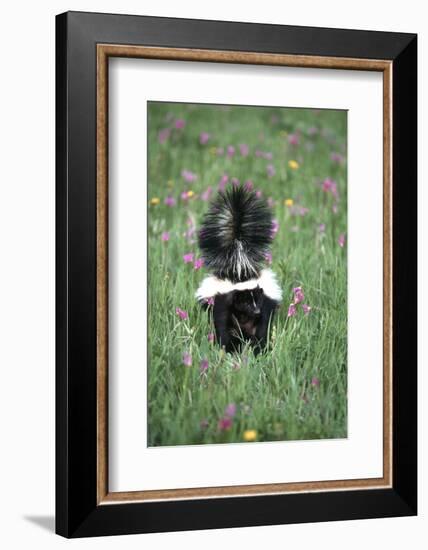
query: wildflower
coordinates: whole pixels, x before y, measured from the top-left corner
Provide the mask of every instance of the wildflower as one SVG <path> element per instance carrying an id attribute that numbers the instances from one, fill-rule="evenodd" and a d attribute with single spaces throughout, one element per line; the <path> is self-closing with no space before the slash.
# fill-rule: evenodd
<path id="1" fill-rule="evenodd" d="M 318 132 L 318 128 L 312 126 L 308 128 L 307 133 L 309 136 L 313 136 L 317 134 Z"/>
<path id="2" fill-rule="evenodd" d="M 188 319 L 188 313 L 184 310 L 180 309 L 182 308 L 177 307 L 176 310 L 176 314 L 181 318 L 179 319 L 184 320 Z"/>
<path id="3" fill-rule="evenodd" d="M 338 164 L 342 164 L 343 160 L 344 160 L 342 155 L 341 154 L 336 152 L 332 152 L 330 156 L 331 161 Z"/>
<path id="4" fill-rule="evenodd" d="M 236 412 L 236 405 L 233 403 L 231 403 L 226 406 L 225 411 L 224 413 L 225 417 L 233 418 L 235 416 Z"/>
<path id="5" fill-rule="evenodd" d="M 289 207 L 293 206 L 294 202 L 293 199 L 289 198 L 284 201 L 284 205 L 288 207 Z"/>
<path id="6" fill-rule="evenodd" d="M 195 270 L 199 270 L 203 265 L 204 264 L 204 260 L 201 258 L 194 261 L 194 268 Z"/>
<path id="7" fill-rule="evenodd" d="M 268 253 L 265 253 L 265 257 L 266 261 L 269 265 L 272 264 L 272 254 L 270 252 L 266 252 Z"/>
<path id="8" fill-rule="evenodd" d="M 186 169 L 184 169 L 183 171 L 182 169 L 181 175 L 185 181 L 190 183 L 196 181 L 197 179 L 197 175 L 194 173 Z"/>
<path id="9" fill-rule="evenodd" d="M 184 119 L 176 119 L 174 123 L 175 128 L 178 129 L 182 129 L 184 128 L 186 123 Z"/>
<path id="10" fill-rule="evenodd" d="M 334 203 L 332 207 L 332 212 L 335 214 L 337 214 L 338 210 L 338 206 L 337 203 Z"/>
<path id="11" fill-rule="evenodd" d="M 194 254 L 190 252 L 183 255 L 183 259 L 184 263 L 192 263 L 194 258 Z"/>
<path id="12" fill-rule="evenodd" d="M 194 191 L 190 190 L 185 190 L 187 191 L 183 191 L 180 196 L 182 200 L 186 201 L 190 198 L 191 198 L 195 195 Z"/>
<path id="13" fill-rule="evenodd" d="M 183 355 L 183 364 L 186 366 L 191 366 L 192 364 L 192 357 L 190 353 L 188 352 L 184 352 Z"/>
<path id="14" fill-rule="evenodd" d="M 288 309 L 287 317 L 293 317 L 296 313 L 296 306 L 294 304 L 290 304 L 289 308 Z"/>
<path id="15" fill-rule="evenodd" d="M 223 174 L 223 175 L 220 179 L 218 185 L 218 190 L 220 191 L 224 191 L 225 187 L 229 180 L 229 176 L 227 174 Z"/>
<path id="16" fill-rule="evenodd" d="M 202 201 L 209 201 L 212 193 L 212 188 L 210 185 L 200 196 Z"/>
<path id="17" fill-rule="evenodd" d="M 217 147 L 214 146 L 209 149 L 210 154 L 214 156 L 217 155 Z"/>
<path id="18" fill-rule="evenodd" d="M 293 287 L 294 300 L 294 304 L 296 304 L 301 303 L 304 299 L 304 294 L 301 287 L 295 287 L 294 289 Z"/>
<path id="19" fill-rule="evenodd" d="M 312 307 L 306 304 L 302 304 L 302 308 L 304 312 L 305 316 L 306 315 L 310 313 L 312 308 L 310 308 Z"/>
<path id="20" fill-rule="evenodd" d="M 345 234 L 340 234 L 338 240 L 338 242 L 339 246 L 343 248 L 345 244 Z"/>
<path id="21" fill-rule="evenodd" d="M 174 181 L 171 179 L 167 181 L 167 187 L 171 189 L 174 185 Z"/>
<path id="22" fill-rule="evenodd" d="M 244 186 L 245 190 L 250 191 L 252 191 L 254 187 L 252 180 L 246 180 L 244 184 Z"/>
<path id="23" fill-rule="evenodd" d="M 243 436 L 244 441 L 251 442 L 251 441 L 255 441 L 257 437 L 257 431 L 255 430 L 245 430 Z"/>
<path id="24" fill-rule="evenodd" d="M 158 140 L 160 144 L 161 144 L 165 143 L 168 139 L 170 135 L 170 130 L 171 129 L 167 128 L 159 131 L 158 136 Z"/>
<path id="25" fill-rule="evenodd" d="M 271 197 L 270 196 L 267 200 L 267 203 L 270 208 L 273 208 L 275 205 L 275 200 Z"/>
<path id="26" fill-rule="evenodd" d="M 295 160 L 292 159 L 288 161 L 288 165 L 290 169 L 295 170 L 297 170 L 299 167 L 299 163 Z"/>
<path id="27" fill-rule="evenodd" d="M 235 153 L 235 147 L 231 145 L 230 144 L 227 148 L 227 156 L 229 157 L 233 157 Z"/>
<path id="28" fill-rule="evenodd" d="M 318 229 L 317 227 L 319 233 L 322 234 L 325 232 L 326 226 L 324 223 L 322 223 L 318 225 Z"/>
<path id="29" fill-rule="evenodd" d="M 235 177 L 232 177 L 231 180 L 232 185 L 237 186 L 239 186 L 239 179 Z"/>
<path id="30" fill-rule="evenodd" d="M 218 156 L 222 156 L 224 153 L 224 148 L 222 147 L 218 147 L 216 150 L 217 157 Z"/>
<path id="31" fill-rule="evenodd" d="M 214 333 L 212 332 L 210 333 L 208 333 L 207 338 L 210 343 L 214 342 Z"/>
<path id="32" fill-rule="evenodd" d="M 202 132 L 199 137 L 199 141 L 201 145 L 205 145 L 209 140 L 210 138 L 210 134 L 206 132 Z"/>
<path id="33" fill-rule="evenodd" d="M 279 228 L 279 224 L 277 220 L 275 219 L 272 220 L 271 237 L 273 238 L 278 232 Z"/>
<path id="34" fill-rule="evenodd" d="M 207 371 L 209 367 L 209 363 L 207 359 L 205 358 L 201 360 L 200 365 L 200 372 L 203 373 Z"/>
<path id="35" fill-rule="evenodd" d="M 249 152 L 249 146 L 246 144 L 240 144 L 239 147 L 240 152 L 241 156 L 245 157 L 248 156 Z"/>
<path id="36" fill-rule="evenodd" d="M 276 172 L 275 168 L 273 164 L 268 164 L 266 168 L 267 174 L 267 175 L 269 178 L 273 177 L 276 173 Z"/>
<path id="37" fill-rule="evenodd" d="M 319 387 L 320 385 L 320 381 L 317 377 L 313 377 L 311 381 L 311 385 L 315 387 Z"/>
<path id="38" fill-rule="evenodd" d="M 164 204 L 170 207 L 171 207 L 175 206 L 176 202 L 175 198 L 171 197 L 172 196 L 167 196 L 164 200 Z"/>
<path id="39" fill-rule="evenodd" d="M 230 430 L 230 429 L 232 426 L 232 419 L 228 417 L 224 417 L 220 419 L 218 423 L 218 429 L 221 431 L 225 431 Z"/>
<path id="40" fill-rule="evenodd" d="M 338 196 L 337 185 L 335 181 L 329 178 L 326 178 L 322 183 L 322 190 L 325 192 L 330 192 L 336 199 Z"/>
<path id="41" fill-rule="evenodd" d="M 165 242 L 169 241 L 170 237 L 169 232 L 163 232 L 161 236 L 161 240 L 164 242 Z"/>
<path id="42" fill-rule="evenodd" d="M 158 205 L 160 203 L 160 199 L 158 197 L 154 197 L 150 200 L 150 204 L 153 205 Z"/>
<path id="43" fill-rule="evenodd" d="M 263 194 L 261 190 L 257 190 L 256 192 L 256 196 L 257 198 L 261 198 Z"/>
<path id="44" fill-rule="evenodd" d="M 212 297 L 210 297 L 206 299 L 206 304 L 209 306 L 214 306 L 214 298 Z"/>
<path id="45" fill-rule="evenodd" d="M 298 134 L 296 133 L 291 133 L 293 134 L 289 134 L 288 139 L 289 144 L 295 146 L 299 145 L 300 139 Z"/>

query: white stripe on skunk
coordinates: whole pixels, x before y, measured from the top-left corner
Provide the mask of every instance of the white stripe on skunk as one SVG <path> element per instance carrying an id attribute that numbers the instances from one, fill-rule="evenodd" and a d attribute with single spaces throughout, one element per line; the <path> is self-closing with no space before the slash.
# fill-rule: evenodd
<path id="1" fill-rule="evenodd" d="M 266 296 L 278 302 L 282 301 L 282 291 L 272 270 L 268 269 L 263 269 L 260 274 L 260 277 L 248 280 L 243 282 L 233 283 L 226 279 L 220 279 L 213 275 L 205 277 L 195 294 L 196 298 L 201 301 L 213 297 L 217 294 L 225 294 L 235 290 L 241 291 L 253 289 L 259 286 L 263 291 Z"/>

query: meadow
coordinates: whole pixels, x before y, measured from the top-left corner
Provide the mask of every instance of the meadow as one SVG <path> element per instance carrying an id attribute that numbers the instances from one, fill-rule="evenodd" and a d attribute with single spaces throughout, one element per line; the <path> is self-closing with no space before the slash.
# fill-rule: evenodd
<path id="1" fill-rule="evenodd" d="M 347 115 L 342 111 L 281 108 L 175 104 L 150 102 L 148 108 L 148 446 L 337 438 L 347 437 L 347 209 L 346 154 Z M 266 257 L 266 264 L 276 273 L 283 291 L 284 300 L 275 317 L 266 353 L 256 356 L 247 348 L 240 354 L 225 354 L 213 340 L 214 329 L 206 312 L 196 302 L 194 294 L 206 273 L 197 245 L 197 230 L 211 197 L 229 185 L 245 185 L 267 200 L 274 217 L 272 254 Z"/>

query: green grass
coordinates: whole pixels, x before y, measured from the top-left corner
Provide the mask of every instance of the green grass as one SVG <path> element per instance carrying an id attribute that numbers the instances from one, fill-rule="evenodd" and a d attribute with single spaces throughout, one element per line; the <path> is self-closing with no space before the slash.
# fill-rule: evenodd
<path id="1" fill-rule="evenodd" d="M 347 436 L 347 299 L 346 248 L 338 245 L 339 235 L 346 233 L 346 163 L 332 162 L 331 152 L 339 152 L 346 157 L 346 113 L 338 111 L 317 111 L 305 109 L 255 108 L 149 103 L 149 200 L 160 198 L 148 207 L 148 265 L 149 272 L 148 339 L 149 353 L 148 376 L 148 442 L 149 446 L 236 442 L 243 442 L 245 430 L 257 430 L 257 441 L 339 438 Z M 242 181 L 252 180 L 265 198 L 274 198 L 273 216 L 279 223 L 272 250 L 272 266 L 283 288 L 284 301 L 274 320 L 267 353 L 255 357 L 249 348 L 239 355 L 226 354 L 206 337 L 213 329 L 206 312 L 196 304 L 194 293 L 207 271 L 184 263 L 183 254 L 192 252 L 199 258 L 196 242 L 191 243 L 185 235 L 189 218 L 198 226 L 208 204 L 199 197 L 210 185 L 215 191 L 223 173 Z M 306 316 L 299 305 L 296 316 L 287 317 L 295 286 L 302 287 L 312 311 Z M 323 191 L 320 182 L 328 177 L 336 181 L 340 198 L 336 214 L 332 211 L 333 195 Z M 230 430 L 219 430 L 218 423 L 229 403 L 236 404 L 237 409 Z M 173 129 L 165 143 L 159 143 L 158 133 L 181 117 L 187 123 L 183 129 Z M 283 204 L 285 199 L 293 199 L 294 204 L 309 209 L 305 216 L 293 215 L 293 209 Z M 186 168 L 199 176 L 194 183 L 186 183 L 180 173 Z M 234 157 L 217 154 L 216 147 L 236 146 Z M 289 145 L 288 135 L 300 131 L 299 146 Z M 249 155 L 242 158 L 237 147 L 244 142 L 250 147 Z M 210 132 L 210 140 L 205 146 L 199 143 L 200 132 Z M 256 149 L 272 153 L 273 159 L 267 160 L 254 154 Z M 176 306 L 188 312 L 189 318 L 183 321 L 176 315 Z M 192 366 L 183 365 L 183 352 L 192 353 Z M 165 196 L 173 196 L 178 203 L 172 208 L 164 204 Z M 202 359 L 209 359 L 209 369 L 202 375 L 199 368 Z M 265 167 L 274 164 L 276 174 L 268 179 Z M 179 196 L 187 189 L 195 194 L 185 202 Z M 293 171 L 288 165 L 288 160 L 296 160 L 300 167 Z M 162 232 L 169 232 L 169 241 L 162 242 Z M 325 224 L 325 232 L 319 232 L 319 224 Z M 317 135 L 311 135 L 311 127 L 317 128 Z"/>

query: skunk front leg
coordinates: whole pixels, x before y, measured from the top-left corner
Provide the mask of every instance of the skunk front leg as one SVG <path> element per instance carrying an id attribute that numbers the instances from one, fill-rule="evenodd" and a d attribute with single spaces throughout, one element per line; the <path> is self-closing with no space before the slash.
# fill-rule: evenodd
<path id="1" fill-rule="evenodd" d="M 233 299 L 233 293 L 229 293 L 225 294 L 219 294 L 214 297 L 213 317 L 217 341 L 221 347 L 225 347 L 226 351 L 233 351 L 233 345 L 230 332 L 231 310 L 231 306 Z"/>
<path id="2" fill-rule="evenodd" d="M 261 315 L 256 329 L 255 340 L 255 354 L 257 354 L 262 351 L 263 351 L 266 346 L 268 338 L 268 334 L 269 324 L 272 322 L 277 303 L 276 301 L 270 298 L 265 295 L 263 299 L 263 303 L 261 311 Z"/>

